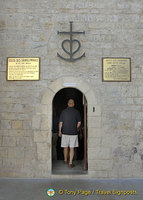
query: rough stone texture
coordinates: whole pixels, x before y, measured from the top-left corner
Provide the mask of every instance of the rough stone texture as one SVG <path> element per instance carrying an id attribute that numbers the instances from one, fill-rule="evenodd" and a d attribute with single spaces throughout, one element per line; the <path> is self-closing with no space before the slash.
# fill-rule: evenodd
<path id="1" fill-rule="evenodd" d="M 143 135 L 142 131 L 143 127 L 143 55 L 143 15 L 142 17 L 143 4 L 141 0 L 124 1 L 122 0 L 85 0 L 74 1 L 62 0 L 43 0 L 7 1 L 1 0 L 0 3 L 0 104 L 0 151 L 1 177 L 52 177 L 51 172 L 51 135 L 52 113 L 52 102 L 55 95 L 59 90 L 65 87 L 63 83 L 76 83 L 75 88 L 79 89 L 86 96 L 88 112 L 87 114 L 88 132 L 88 174 L 85 178 L 139 178 L 143 177 Z M 40 81 L 6 81 L 6 64 L 7 57 L 40 57 Z M 131 57 L 132 82 L 102 82 L 102 57 Z M 61 43 L 64 39 L 68 39 L 68 36 L 58 35 L 57 31 L 69 31 L 69 21 L 73 21 L 73 29 L 76 31 L 85 31 L 85 35 L 77 35 L 73 38 L 80 40 L 82 45 L 80 51 L 74 56 L 78 56 L 85 52 L 86 57 L 74 63 L 68 63 L 57 57 L 57 52 L 65 57 L 66 55 L 61 48 Z M 95 106 L 95 112 L 92 111 Z"/>
<path id="2" fill-rule="evenodd" d="M 47 144 L 48 143 L 42 142 L 44 143 L 37 143 L 37 148 L 38 160 L 43 160 L 41 161 L 49 160 L 49 148 Z"/>
<path id="3" fill-rule="evenodd" d="M 22 121 L 12 121 L 12 129 L 23 129 Z"/>

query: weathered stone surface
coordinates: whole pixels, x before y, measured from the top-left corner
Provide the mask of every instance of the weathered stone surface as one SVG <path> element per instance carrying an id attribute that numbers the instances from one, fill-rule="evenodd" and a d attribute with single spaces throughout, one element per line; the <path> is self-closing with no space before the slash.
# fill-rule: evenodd
<path id="1" fill-rule="evenodd" d="M 49 122 L 48 115 L 43 116 L 45 115 L 43 115 L 41 118 L 41 128 L 40 128 L 43 132 L 43 130 L 47 130 L 48 132 L 49 128 Z"/>
<path id="2" fill-rule="evenodd" d="M 13 147 L 8 147 L 8 158 L 14 159 L 15 158 L 14 149 Z"/>
<path id="3" fill-rule="evenodd" d="M 32 144 L 33 142 L 31 137 L 25 136 L 23 137 L 17 137 L 17 146 L 24 147 L 32 146 Z"/>
<path id="4" fill-rule="evenodd" d="M 95 128 L 89 127 L 88 130 L 88 137 L 101 137 L 102 135 L 102 130 L 99 128 Z"/>
<path id="5" fill-rule="evenodd" d="M 100 146 L 101 144 L 101 137 L 89 137 L 88 135 L 88 145 L 90 148 L 94 148 L 96 146 Z"/>
<path id="6" fill-rule="evenodd" d="M 16 138 L 14 137 L 3 137 L 2 146 L 11 147 L 17 146 L 16 145 Z"/>
<path id="7" fill-rule="evenodd" d="M 26 130 L 31 130 L 32 128 L 32 122 L 29 120 L 25 121 L 23 121 L 23 129 Z"/>
<path id="8" fill-rule="evenodd" d="M 20 159 L 24 158 L 24 147 L 15 147 L 14 150 L 15 157 L 16 159 Z"/>
<path id="9" fill-rule="evenodd" d="M 96 107 L 93 103 L 93 105 L 88 105 L 88 112 L 90 116 L 101 116 L 101 109 L 99 105 L 96 105 Z"/>
<path id="10" fill-rule="evenodd" d="M 16 120 L 17 121 L 12 121 L 12 129 L 23 129 L 23 125 L 22 121 Z"/>
<path id="11" fill-rule="evenodd" d="M 92 171 L 105 171 L 112 170 L 112 161 L 110 160 L 89 160 L 89 169 Z"/>
<path id="12" fill-rule="evenodd" d="M 49 135 L 50 134 L 46 131 L 34 131 L 34 142 L 46 142 L 47 141 L 48 142 L 50 138 Z"/>
<path id="13" fill-rule="evenodd" d="M 0 136 L 0 146 L 2 146 L 2 136 Z"/>
<path id="14" fill-rule="evenodd" d="M 100 128 L 101 126 L 101 117 L 88 117 L 88 126 L 92 128 L 95 127 L 96 128 Z"/>
<path id="15" fill-rule="evenodd" d="M 11 172 L 13 171 L 11 170 L 17 167 L 16 160 L 17 159 L 12 159 L 8 158 L 10 159 L 3 159 L 3 167 L 10 170 L 8 171 Z"/>
<path id="16" fill-rule="evenodd" d="M 47 105 L 51 104 L 52 100 L 54 96 L 54 92 L 49 89 L 43 94 L 41 102 L 43 104 L 49 104 Z M 49 98 L 50 96 L 50 100 Z"/>
<path id="17" fill-rule="evenodd" d="M 143 50 L 142 39 L 142 15 L 143 5 L 141 0 L 129 1 L 110 0 L 110 1 L 103 0 L 71 1 L 64 2 L 56 0 L 51 1 L 45 0 L 18 1 L 0 1 L 0 11 L 1 15 L 0 24 L 0 89 L 0 153 L 2 168 L 0 176 L 21 177 L 52 177 L 51 172 L 51 138 L 53 107 L 53 99 L 57 92 L 64 88 L 72 87 L 81 91 L 85 96 L 87 100 L 87 132 L 89 169 L 86 177 L 91 178 L 134 178 L 143 176 L 142 164 L 143 144 L 143 136 L 142 132 L 143 126 L 143 64 L 142 54 Z M 31 57 L 40 57 L 40 81 L 6 81 L 6 57 Z M 102 57 L 131 57 L 131 82 L 102 82 Z M 86 56 L 80 60 L 73 62 L 67 62 L 57 57 L 57 52 L 66 57 L 70 56 L 63 51 L 61 46 L 62 40 L 69 39 L 69 35 L 58 35 L 57 31 L 69 31 L 69 21 L 73 21 L 73 31 L 85 31 L 85 34 L 73 35 L 73 38 L 81 41 L 81 48 L 79 52 L 75 53 L 74 57 L 79 57 L 84 51 Z M 137 153 L 133 154 L 132 149 L 137 147 Z M 68 51 L 69 46 L 65 45 Z M 66 85 L 68 83 L 74 86 Z"/>
<path id="18" fill-rule="evenodd" d="M 89 176 L 92 180 L 93 177 L 98 178 L 102 178 L 100 177 L 105 178 L 109 178 L 110 177 L 108 171 L 97 171 L 93 170 L 92 172 L 90 169 L 89 174 Z"/>
<path id="19" fill-rule="evenodd" d="M 11 129 L 11 121 L 9 120 L 0 120 L 0 125 L 1 129 Z"/>
<path id="20" fill-rule="evenodd" d="M 49 147 L 47 143 L 43 142 L 44 143 L 37 143 L 37 152 L 38 160 L 45 161 L 46 163 L 47 159 L 48 161 L 50 156 L 49 153 Z"/>
<path id="21" fill-rule="evenodd" d="M 25 150 L 24 148 L 24 158 L 28 160 L 29 159 L 30 160 L 36 157 L 37 153 L 36 149 L 36 145 L 33 147 L 29 146 L 28 148 L 27 146 Z"/>
<path id="22" fill-rule="evenodd" d="M 48 106 L 46 105 L 41 105 L 37 107 L 36 108 L 36 113 L 39 114 L 48 114 Z"/>
<path id="23" fill-rule="evenodd" d="M 105 159 L 111 159 L 112 155 L 111 152 L 111 148 L 100 147 L 96 146 L 98 147 L 95 146 L 95 148 L 90 148 L 88 151 L 88 156 L 89 160 L 93 159 L 94 160 L 103 160 L 101 159 L 105 160 L 103 159 L 107 160 Z"/>
<path id="24" fill-rule="evenodd" d="M 40 129 L 41 117 L 40 115 L 36 115 L 32 117 L 32 129 Z"/>
<path id="25" fill-rule="evenodd" d="M 0 147 L 0 158 L 7 158 L 7 153 L 8 155 L 7 151 L 7 148 L 5 147 Z"/>

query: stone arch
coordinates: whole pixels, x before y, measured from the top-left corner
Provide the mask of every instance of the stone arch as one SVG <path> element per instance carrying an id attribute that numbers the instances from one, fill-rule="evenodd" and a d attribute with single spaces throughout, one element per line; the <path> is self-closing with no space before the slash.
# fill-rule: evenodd
<path id="1" fill-rule="evenodd" d="M 47 105 L 47 109 L 48 127 L 49 125 L 48 129 L 51 132 L 52 128 L 52 105 L 53 99 L 58 91 L 64 88 L 69 87 L 67 88 L 71 87 L 77 89 L 82 92 L 85 96 L 87 100 L 87 107 L 88 105 L 87 113 L 88 133 L 89 142 L 88 147 L 88 155 L 90 159 L 90 147 L 91 149 L 91 154 L 92 152 L 92 143 L 91 145 L 89 144 L 93 142 L 92 141 L 92 137 L 94 137 L 95 128 L 98 128 L 98 132 L 101 132 L 99 131 L 101 120 L 101 111 L 100 107 L 97 102 L 97 100 L 95 96 L 95 94 L 91 86 L 83 80 L 79 78 L 75 77 L 68 76 L 66 77 L 62 77 L 57 79 L 49 85 L 42 98 L 41 104 L 43 105 Z M 89 161 L 88 171 L 90 171 L 90 163 Z M 51 159 L 51 149 L 50 151 L 50 161 Z M 50 139 L 51 137 L 51 133 L 50 134 Z M 50 165 L 51 167 L 51 163 L 49 163 Z M 91 137 L 91 141 L 90 140 Z"/>

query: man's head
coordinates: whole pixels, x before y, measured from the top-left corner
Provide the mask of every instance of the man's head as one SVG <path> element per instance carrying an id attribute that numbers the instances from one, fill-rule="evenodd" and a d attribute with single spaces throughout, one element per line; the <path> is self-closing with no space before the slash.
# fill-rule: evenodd
<path id="1" fill-rule="evenodd" d="M 75 103 L 74 105 L 74 100 L 73 99 L 69 99 L 68 102 L 68 107 L 74 107 Z"/>

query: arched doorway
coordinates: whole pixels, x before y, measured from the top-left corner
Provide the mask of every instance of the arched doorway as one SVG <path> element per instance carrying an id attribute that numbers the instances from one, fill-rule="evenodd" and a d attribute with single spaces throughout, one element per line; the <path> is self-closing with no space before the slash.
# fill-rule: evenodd
<path id="1" fill-rule="evenodd" d="M 56 93 L 53 99 L 52 106 L 52 150 L 51 148 L 52 154 L 52 174 L 83 174 L 87 173 L 87 121 L 86 123 L 87 115 L 87 106 L 86 99 L 82 92 L 75 88 L 68 87 L 60 90 Z M 61 139 L 58 135 L 58 127 L 59 117 L 63 109 L 67 108 L 67 102 L 70 98 L 74 99 L 75 103 L 75 108 L 80 111 L 81 119 L 82 123 L 79 136 L 78 135 L 79 143 L 79 147 L 75 148 L 75 152 L 74 159 L 75 166 L 73 169 L 69 169 L 67 165 L 66 167 L 63 162 L 63 148 L 61 148 Z"/>
<path id="2" fill-rule="evenodd" d="M 42 163 L 48 168 L 47 172 L 50 174 L 47 177 L 55 178 L 60 177 L 58 178 L 63 178 L 63 175 L 54 175 L 52 172 L 52 151 L 51 153 L 52 147 L 51 149 L 52 139 L 52 108 L 53 100 L 58 91 L 65 88 L 73 87 L 82 92 L 85 96 L 87 100 L 87 113 L 88 135 L 88 139 L 87 143 L 88 147 L 88 173 L 86 177 L 94 177 L 96 178 L 96 174 L 95 172 L 95 176 L 93 174 L 93 160 L 97 160 L 102 154 L 98 155 L 99 152 L 102 152 L 102 147 L 100 146 L 94 145 L 95 137 L 102 138 L 101 117 L 101 107 L 98 100 L 98 95 L 95 95 L 94 88 L 88 83 L 84 80 L 78 77 L 66 76 L 57 79 L 52 82 L 51 83 L 44 92 L 41 99 L 41 106 L 45 109 L 41 109 L 41 116 L 43 116 L 43 120 L 46 121 L 46 128 L 45 126 L 45 122 L 42 127 L 41 125 L 41 130 L 44 130 L 43 135 L 44 133 L 44 141 L 42 136 L 42 140 L 46 151 L 44 152 L 46 156 L 46 159 L 42 160 Z M 37 150 L 37 154 L 41 154 L 41 150 L 39 147 Z M 35 140 L 36 143 L 40 142 L 41 144 L 41 140 L 38 139 L 37 141 Z M 76 175 L 76 178 L 81 178 L 81 175 Z M 68 176 L 64 176 L 65 178 L 69 178 L 69 174 Z M 37 113 L 38 117 L 39 117 L 39 112 Z M 72 178 L 72 174 L 70 177 Z"/>

